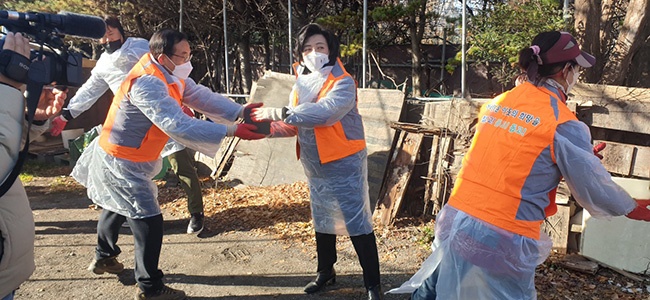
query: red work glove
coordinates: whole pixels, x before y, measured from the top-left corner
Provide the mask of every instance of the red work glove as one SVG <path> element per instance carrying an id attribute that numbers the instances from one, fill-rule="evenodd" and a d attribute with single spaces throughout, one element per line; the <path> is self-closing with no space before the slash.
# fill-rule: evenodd
<path id="1" fill-rule="evenodd" d="M 650 204 L 650 199 L 635 199 L 637 203 L 637 207 L 632 211 L 626 215 L 628 218 L 636 220 L 646 221 L 650 221 L 650 209 L 647 208 Z"/>
<path id="2" fill-rule="evenodd" d="M 255 140 L 264 138 L 267 135 L 263 134 L 254 132 L 258 129 L 255 125 L 251 124 L 239 124 L 231 126 L 228 130 L 229 134 L 232 130 L 232 134 L 227 135 L 238 137 L 245 140 Z"/>
<path id="3" fill-rule="evenodd" d="M 251 123 L 252 114 L 252 110 L 263 106 L 263 103 L 261 102 L 257 102 L 259 103 L 249 103 L 245 105 L 244 104 L 243 115 L 241 116 L 245 121 L 246 119 L 246 123 Z"/>
<path id="4" fill-rule="evenodd" d="M 194 117 L 195 117 L 194 111 L 190 108 L 186 106 L 182 105 L 184 106 L 181 107 L 184 113 L 193 118 Z"/>
<path id="5" fill-rule="evenodd" d="M 67 120 L 62 116 L 60 116 L 53 119 L 51 127 L 50 132 L 52 136 L 57 136 L 61 134 L 67 123 Z"/>
<path id="6" fill-rule="evenodd" d="M 593 147 L 593 151 L 594 155 L 598 157 L 599 159 L 603 159 L 603 157 L 599 152 L 606 148 L 606 143 L 602 142 L 600 143 Z"/>

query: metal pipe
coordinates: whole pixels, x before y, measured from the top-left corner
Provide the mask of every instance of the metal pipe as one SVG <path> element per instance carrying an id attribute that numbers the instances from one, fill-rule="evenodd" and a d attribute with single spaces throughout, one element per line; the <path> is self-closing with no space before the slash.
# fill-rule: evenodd
<path id="1" fill-rule="evenodd" d="M 291 67 L 293 63 L 293 52 L 292 45 L 292 9 L 291 0 L 288 0 L 288 30 L 289 50 L 289 68 L 290 74 L 293 74 L 293 68 Z"/>
<path id="2" fill-rule="evenodd" d="M 363 44 L 362 57 L 362 74 L 363 72 L 362 81 L 362 88 L 366 88 L 366 58 L 367 54 L 366 53 L 367 25 L 367 0 L 363 0 Z"/>
<path id="3" fill-rule="evenodd" d="M 441 53 L 441 58 L 440 60 L 441 64 L 440 83 L 441 81 L 441 84 L 444 79 L 445 66 L 446 56 L 446 28 L 447 30 L 446 24 L 443 28 L 443 41 Z"/>
<path id="4" fill-rule="evenodd" d="M 183 30 L 183 25 L 182 27 L 183 21 L 183 0 L 180 0 L 179 18 L 179 31 L 182 32 Z"/>
<path id="5" fill-rule="evenodd" d="M 462 38 L 461 69 L 461 97 L 465 99 L 466 83 L 466 0 L 462 0 L 462 6 L 463 4 L 462 13 Z"/>
<path id="6" fill-rule="evenodd" d="M 225 77 L 226 89 L 226 93 L 230 93 L 229 72 L 229 67 L 228 48 L 227 27 L 227 21 L 226 4 L 226 0 L 223 0 L 223 19 L 224 41 L 225 63 Z"/>

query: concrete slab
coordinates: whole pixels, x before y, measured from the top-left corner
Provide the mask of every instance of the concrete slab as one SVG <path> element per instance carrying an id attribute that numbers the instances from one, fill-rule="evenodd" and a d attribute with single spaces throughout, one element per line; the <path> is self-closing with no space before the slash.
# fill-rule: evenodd
<path id="1" fill-rule="evenodd" d="M 302 166 L 296 158 L 296 138 L 278 138 L 255 141 L 239 141 L 235 151 L 233 164 L 225 179 L 237 179 L 248 185 L 260 186 L 273 185 L 298 181 L 306 181 Z M 389 127 L 390 122 L 398 120 L 405 94 L 398 90 L 358 89 L 358 107 L 363 119 L 368 151 L 369 182 L 372 200 L 376 202 L 394 135 L 394 130 Z M 288 97 L 295 79 L 293 75 L 269 72 L 252 87 L 251 102 L 264 102 L 266 107 L 282 107 L 288 103 Z"/>
<path id="2" fill-rule="evenodd" d="M 586 257 L 626 271 L 637 273 L 644 273 L 648 271 L 650 264 L 650 241 L 646 238 L 650 230 L 650 223 L 629 219 L 623 216 L 615 217 L 610 220 L 592 218 L 586 209 L 583 214 L 583 227 L 581 247 L 581 254 Z M 650 199 L 650 180 L 614 177 L 613 179 L 635 199 Z"/>

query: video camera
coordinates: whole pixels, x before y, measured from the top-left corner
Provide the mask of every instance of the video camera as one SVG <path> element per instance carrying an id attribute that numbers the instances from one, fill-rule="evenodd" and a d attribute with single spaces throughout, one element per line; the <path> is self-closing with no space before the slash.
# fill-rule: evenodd
<path id="1" fill-rule="evenodd" d="M 31 41 L 39 46 L 39 50 L 32 50 L 30 59 L 32 62 L 28 76 L 29 81 L 39 83 L 48 84 L 55 81 L 59 85 L 79 86 L 83 83 L 82 72 L 82 55 L 78 52 L 69 50 L 62 38 L 66 35 L 98 39 L 104 36 L 106 28 L 103 20 L 97 17 L 66 12 L 62 12 L 58 14 L 39 13 L 33 12 L 22 13 L 11 11 L 0 11 L 0 26 L 4 27 L 9 31 L 16 33 L 20 32 L 29 36 Z M 4 42 L 0 41 L 0 51 Z"/>
<path id="2" fill-rule="evenodd" d="M 22 13 L 11 11 L 0 11 L 0 25 L 13 33 L 22 33 L 28 36 L 32 43 L 38 44 L 38 50 L 32 50 L 29 59 L 13 51 L 3 50 L 4 42 L 0 40 L 0 72 L 10 79 L 27 84 L 26 94 L 27 110 L 26 119 L 31 126 L 43 87 L 54 82 L 58 85 L 80 86 L 83 82 L 82 73 L 82 57 L 80 53 L 69 50 L 61 38 L 65 35 L 71 35 L 96 39 L 103 38 L 107 26 L 102 19 L 97 17 L 64 12 L 58 14 L 38 13 L 34 12 Z M 28 152 L 29 143 L 25 143 L 11 172 L 0 186 L 0 197 L 6 193 L 13 184 L 19 174 Z M 29 132 L 26 139 L 29 140 Z"/>

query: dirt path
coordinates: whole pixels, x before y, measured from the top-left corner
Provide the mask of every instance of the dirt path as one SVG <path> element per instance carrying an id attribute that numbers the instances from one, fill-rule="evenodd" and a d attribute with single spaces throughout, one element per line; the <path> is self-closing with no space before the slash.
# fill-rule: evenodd
<path id="1" fill-rule="evenodd" d="M 365 291 L 362 286 L 361 270 L 350 241 L 339 243 L 339 260 L 337 264 L 337 283 L 324 292 L 313 295 L 305 295 L 301 288 L 312 279 L 316 264 L 315 255 L 305 247 L 280 240 L 272 235 L 260 236 L 249 231 L 239 231 L 216 234 L 207 231 L 201 238 L 185 233 L 187 220 L 165 213 L 165 232 L 160 267 L 166 275 L 165 280 L 170 286 L 186 291 L 190 299 L 364 299 Z M 133 241 L 129 228 L 122 228 L 120 242 L 122 253 L 119 258 L 127 269 L 119 276 L 107 274 L 98 276 L 85 269 L 93 258 L 96 235 L 96 224 L 99 212 L 89 208 L 90 201 L 78 193 L 70 192 L 47 194 L 50 187 L 46 181 L 28 183 L 27 188 L 34 214 L 36 225 L 36 272 L 18 291 L 16 299 L 132 299 L 136 290 L 133 274 Z M 383 285 L 385 290 L 400 284 L 416 271 L 418 263 L 404 257 L 408 263 L 400 259 L 390 263 L 382 262 Z M 408 299 L 403 295 L 386 297 L 386 299 Z M 403 255 L 412 255 L 413 251 L 403 250 Z"/>
<path id="2" fill-rule="evenodd" d="M 291 300 L 296 299 L 355 300 L 366 299 L 359 265 L 351 243 L 348 238 L 340 238 L 338 244 L 337 283 L 314 295 L 305 295 L 301 289 L 313 278 L 316 266 L 315 250 L 305 187 L 300 185 L 247 190 L 204 188 L 204 202 L 206 206 L 206 223 L 212 228 L 198 236 L 185 234 L 187 223 L 184 195 L 180 188 L 164 188 L 161 183 L 159 198 L 164 209 L 165 229 L 160 267 L 165 274 L 165 282 L 175 288 L 185 290 L 191 299 L 270 299 Z M 17 292 L 17 299 L 59 299 L 100 300 L 133 299 L 136 289 L 133 277 L 133 241 L 129 228 L 123 228 L 120 243 L 122 253 L 119 258 L 127 269 L 120 275 L 96 275 L 85 269 L 93 258 L 96 239 L 96 227 L 99 211 L 89 208 L 90 202 L 85 196 L 85 190 L 68 177 L 69 168 L 43 168 L 27 164 L 27 172 L 34 175 L 24 180 L 34 214 L 36 225 L 36 270 L 32 276 Z M 634 281 L 604 267 L 594 275 L 570 271 L 559 266 L 563 255 L 552 255 L 550 259 L 537 268 L 536 283 L 539 300 L 556 299 L 589 300 L 600 299 L 619 299 L 650 300 L 650 284 Z M 376 229 L 381 266 L 383 290 L 397 287 L 411 276 L 430 253 L 422 240 L 430 230 L 431 222 L 424 225 L 416 218 L 403 218 L 391 229 Z M 408 299 L 408 295 L 386 295 L 385 300 Z"/>

